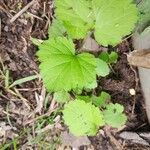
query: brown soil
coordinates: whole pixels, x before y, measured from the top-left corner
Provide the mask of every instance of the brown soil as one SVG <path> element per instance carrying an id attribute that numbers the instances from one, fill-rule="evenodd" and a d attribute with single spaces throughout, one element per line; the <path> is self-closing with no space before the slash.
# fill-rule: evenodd
<path id="1" fill-rule="evenodd" d="M 11 23 L 10 22 L 11 17 L 23 7 L 31 1 L 29 0 L 1 0 L 0 3 L 1 35 L 0 36 L 0 56 L 2 60 L 4 65 L 7 66 L 6 70 L 9 70 L 10 74 L 10 80 L 14 81 L 23 77 L 35 74 L 38 70 L 38 62 L 36 56 L 37 47 L 33 45 L 30 39 L 31 37 L 35 37 L 41 39 L 47 39 L 47 31 L 50 20 L 52 20 L 52 11 L 53 5 L 51 0 L 39 0 L 39 2 L 28 9 L 28 11 L 19 17 L 15 22 Z M 109 128 L 104 129 L 104 136 L 99 135 L 95 137 L 91 137 L 90 139 L 95 150 L 117 150 L 117 146 L 114 144 L 117 142 L 122 145 L 124 144 L 124 149 L 136 149 L 143 150 L 147 148 L 146 146 L 144 146 L 132 143 L 126 143 L 117 136 L 122 131 L 131 131 L 136 132 L 149 131 L 146 115 L 144 101 L 140 87 L 137 70 L 133 67 L 128 64 L 127 59 L 127 55 L 132 49 L 132 40 L 124 41 L 124 42 L 114 49 L 119 53 L 119 60 L 116 64 L 112 66 L 114 73 L 112 72 L 107 78 L 103 78 L 99 80 L 99 84 L 98 91 L 104 90 L 109 92 L 112 96 L 112 101 L 117 102 L 125 106 L 125 112 L 128 117 L 128 121 L 125 127 L 119 131 Z M 4 112 L 6 111 L 9 104 L 13 105 L 15 109 L 19 110 L 24 109 L 24 104 L 22 101 L 18 101 L 16 96 L 11 93 L 7 92 L 4 86 L 4 80 L 0 79 L 0 122 L 5 122 L 8 124 L 7 116 Z M 31 111 L 36 107 L 35 92 L 40 93 L 42 88 L 42 85 L 40 81 L 35 80 L 35 81 L 28 82 L 20 86 L 17 86 L 18 89 L 29 89 L 20 91 L 21 96 L 26 99 Z M 19 134 L 21 129 L 25 126 L 23 123 L 25 119 L 26 122 L 29 115 L 11 112 L 10 119 L 12 125 L 16 128 L 13 133 Z M 5 140 L 0 140 L 4 144 L 8 142 L 12 138 L 8 136 Z M 136 95 L 132 96 L 129 91 L 131 89 L 135 89 Z M 4 69 L 1 64 L 0 69 L 3 70 Z M 38 16 L 34 18 L 31 14 Z M 27 15 L 27 12 L 32 13 Z M 46 113 L 42 111 L 43 114 Z"/>

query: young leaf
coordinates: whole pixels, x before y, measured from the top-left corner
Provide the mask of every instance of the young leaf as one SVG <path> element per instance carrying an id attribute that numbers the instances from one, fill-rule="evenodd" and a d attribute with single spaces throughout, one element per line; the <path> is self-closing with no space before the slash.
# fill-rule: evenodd
<path id="1" fill-rule="evenodd" d="M 109 64 L 113 63 L 117 63 L 116 62 L 118 58 L 118 54 L 115 52 L 111 52 L 110 54 L 107 52 L 102 52 L 99 56 L 99 58 Z"/>
<path id="2" fill-rule="evenodd" d="M 70 94 L 68 92 L 62 91 L 58 91 L 60 92 L 55 92 L 54 95 L 54 100 L 60 103 L 64 103 L 70 100 Z"/>
<path id="3" fill-rule="evenodd" d="M 41 63 L 40 68 L 41 74 L 43 78 L 43 81 L 47 89 L 52 92 L 53 91 L 55 92 L 63 90 L 68 91 L 78 88 L 81 89 L 96 80 L 96 60 L 93 55 L 88 53 L 84 53 L 77 55 L 75 53 L 74 45 L 71 39 L 68 40 L 67 38 L 58 37 L 58 38 L 48 40 L 43 42 L 39 47 L 40 50 L 37 54 Z"/>
<path id="4" fill-rule="evenodd" d="M 103 115 L 104 115 L 104 119 L 106 123 L 106 124 L 110 125 L 115 128 L 118 128 L 125 124 L 127 120 L 127 116 L 126 118 L 125 114 L 123 114 L 124 109 L 122 105 L 115 103 L 117 104 L 112 104 L 112 103 L 106 106 L 106 110 L 104 110 Z"/>
<path id="5" fill-rule="evenodd" d="M 97 132 L 99 128 L 99 127 L 104 125 L 103 116 L 99 109 L 90 103 L 87 103 L 81 100 L 74 100 L 76 101 L 72 101 L 65 105 L 64 111 L 63 112 L 64 116 L 63 117 L 65 122 L 68 127 L 69 125 L 70 132 L 74 134 L 76 136 L 83 136 L 87 135 L 90 136 L 94 136 Z"/>
<path id="6" fill-rule="evenodd" d="M 108 52 L 103 51 L 103 52 L 100 53 L 99 58 L 107 63 L 109 63 L 109 56 Z"/>
<path id="7" fill-rule="evenodd" d="M 115 52 L 111 52 L 109 55 L 109 63 L 111 64 L 112 63 L 116 63 L 118 58 L 118 54 Z"/>
<path id="8" fill-rule="evenodd" d="M 64 27 L 62 22 L 54 19 L 52 23 L 52 26 L 51 24 L 48 30 L 49 39 L 50 38 L 55 38 L 59 36 L 63 37 L 66 32 L 66 31 L 65 27 Z"/>
<path id="9" fill-rule="evenodd" d="M 96 71 L 98 76 L 100 76 L 104 77 L 108 75 L 110 71 L 110 70 L 106 62 L 102 61 L 104 60 L 97 59 L 97 67 Z"/>
<path id="10" fill-rule="evenodd" d="M 100 107 L 105 107 L 106 103 L 111 99 L 111 96 L 107 93 L 103 91 L 102 91 L 100 95 L 98 96 L 93 95 L 91 96 L 76 96 L 76 99 L 79 99 L 85 101 L 87 103 L 92 102 L 95 106 Z"/>
<path id="11" fill-rule="evenodd" d="M 62 21 L 68 32 L 71 36 L 73 39 L 77 39 L 84 38 L 87 34 L 91 30 L 95 29 L 95 33 L 94 33 L 96 41 L 100 44 L 105 45 L 103 46 L 113 45 L 113 46 L 117 44 L 121 41 L 122 37 L 129 34 L 133 29 L 134 28 L 138 18 L 138 12 L 135 4 L 133 4 L 131 0 L 99 0 L 56 0 L 55 4 L 56 8 L 55 12 L 58 19 Z"/>
<path id="12" fill-rule="evenodd" d="M 92 96 L 91 98 L 94 105 L 98 107 L 102 107 L 105 106 L 106 102 L 111 99 L 110 95 L 109 94 L 105 92 L 101 92 L 101 93 L 98 97 L 96 96 Z"/>

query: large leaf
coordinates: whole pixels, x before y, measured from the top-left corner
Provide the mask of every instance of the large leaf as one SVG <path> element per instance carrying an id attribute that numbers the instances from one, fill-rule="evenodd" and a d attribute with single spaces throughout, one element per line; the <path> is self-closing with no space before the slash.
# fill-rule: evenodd
<path id="1" fill-rule="evenodd" d="M 40 50 L 37 54 L 41 62 L 40 69 L 43 80 L 46 87 L 49 91 L 63 91 L 61 90 L 70 91 L 71 89 L 75 89 L 77 88 L 81 89 L 85 87 L 91 83 L 95 80 L 96 80 L 96 60 L 93 55 L 92 55 L 88 53 L 84 53 L 77 55 L 75 53 L 74 45 L 72 41 L 72 40 L 65 38 L 59 37 L 57 38 L 48 40 L 43 42 L 39 47 Z"/>
<path id="2" fill-rule="evenodd" d="M 99 109 L 90 103 L 87 103 L 81 100 L 74 100 L 76 101 L 72 101 L 65 105 L 65 108 L 63 112 L 64 116 L 63 117 L 65 121 L 66 125 L 68 125 L 71 132 L 72 133 L 77 136 L 83 136 L 85 135 L 92 136 L 96 134 L 99 127 L 104 125 L 103 117 L 102 114 Z"/>
<path id="3" fill-rule="evenodd" d="M 139 32 L 142 32 L 146 27 L 150 26 L 150 0 L 142 0 L 138 5 L 139 11 L 141 12 L 140 17 L 140 19 L 138 27 Z"/>
<path id="4" fill-rule="evenodd" d="M 95 37 L 97 41 L 98 42 L 103 45 L 106 46 L 109 44 L 114 46 L 120 42 L 121 42 L 123 36 L 130 34 L 130 33 L 134 28 L 138 18 L 137 15 L 137 10 L 135 4 L 132 3 L 132 0 L 93 0 L 94 6 L 96 5 L 97 10 L 95 28 Z"/>
<path id="5" fill-rule="evenodd" d="M 111 45 L 115 45 L 119 43 L 123 37 L 129 34 L 133 29 L 138 18 L 136 5 L 132 3 L 132 0 L 78 0 L 56 0 L 55 4 L 56 8 L 55 13 L 56 13 L 56 17 L 63 22 L 68 32 L 71 36 L 72 38 L 77 39 L 83 38 L 87 35 L 88 31 L 95 29 L 95 37 L 98 43 L 104 45 L 104 46 Z"/>

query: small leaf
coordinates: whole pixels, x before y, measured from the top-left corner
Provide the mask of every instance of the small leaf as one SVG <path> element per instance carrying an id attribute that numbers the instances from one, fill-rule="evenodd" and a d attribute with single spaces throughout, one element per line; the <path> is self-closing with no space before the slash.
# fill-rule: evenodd
<path id="1" fill-rule="evenodd" d="M 105 92 L 101 92 L 101 93 L 98 97 L 96 96 L 92 96 L 91 98 L 94 105 L 98 107 L 102 107 L 105 106 L 107 101 L 111 99 L 110 95 L 109 94 Z"/>
<path id="2" fill-rule="evenodd" d="M 108 75 L 110 71 L 110 70 L 106 62 L 102 61 L 104 60 L 97 59 L 97 67 L 96 71 L 98 76 L 100 76 L 104 77 Z"/>
<path id="3" fill-rule="evenodd" d="M 86 89 L 91 89 L 89 90 L 94 89 L 97 87 L 97 83 L 95 79 L 93 82 L 88 84 L 85 88 Z"/>
<path id="4" fill-rule="evenodd" d="M 103 52 L 100 53 L 99 58 L 107 63 L 109 63 L 109 56 L 108 52 L 103 51 Z"/>
<path id="5" fill-rule="evenodd" d="M 122 105 L 115 103 L 117 104 L 112 104 L 112 103 L 106 106 L 106 110 L 103 111 L 104 117 L 104 121 L 105 119 L 106 124 L 110 125 L 115 128 L 118 128 L 125 124 L 127 120 L 127 116 L 126 118 L 125 114 L 123 114 L 124 108 Z"/>
<path id="6" fill-rule="evenodd" d="M 84 100 L 86 103 L 92 102 L 95 106 L 100 107 L 105 107 L 105 106 L 107 103 L 111 98 L 111 96 L 107 93 L 103 91 L 102 91 L 100 95 L 98 96 L 93 95 L 91 96 L 76 96 L 76 99 Z"/>
<path id="7" fill-rule="evenodd" d="M 59 36 L 64 37 L 64 35 L 66 32 L 66 30 L 62 22 L 55 19 L 54 19 L 48 30 L 49 39 L 50 38 L 55 38 Z"/>
<path id="8" fill-rule="evenodd" d="M 74 134 L 76 136 L 86 136 L 84 135 L 92 136 L 96 135 L 97 131 L 98 131 L 99 127 L 104 125 L 103 116 L 100 110 L 96 107 L 90 103 L 87 103 L 81 100 L 74 100 L 76 101 L 72 101 L 65 105 L 64 111 L 63 112 L 64 116 L 63 116 L 65 123 L 69 128 L 70 132 Z"/>
<path id="9" fill-rule="evenodd" d="M 112 63 L 116 63 L 118 58 L 118 54 L 115 52 L 111 52 L 109 55 L 109 63 L 111 64 Z"/>
<path id="10" fill-rule="evenodd" d="M 54 100 L 60 103 L 64 103 L 70 100 L 70 94 L 68 92 L 62 91 L 58 91 L 60 92 L 55 92 L 54 95 Z"/>
<path id="11" fill-rule="evenodd" d="M 114 63 L 116 63 L 118 58 L 118 54 L 115 52 L 111 52 L 110 54 L 107 52 L 102 52 L 99 56 L 99 58 L 109 64 Z"/>

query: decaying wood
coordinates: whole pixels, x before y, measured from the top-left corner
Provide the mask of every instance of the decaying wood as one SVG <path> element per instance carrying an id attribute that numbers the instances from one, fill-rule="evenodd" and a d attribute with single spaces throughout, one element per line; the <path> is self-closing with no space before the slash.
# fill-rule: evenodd
<path id="1" fill-rule="evenodd" d="M 146 49 L 142 50 L 136 50 L 132 52 L 128 55 L 128 60 L 130 64 L 138 67 L 141 67 L 150 69 L 150 49 Z"/>

